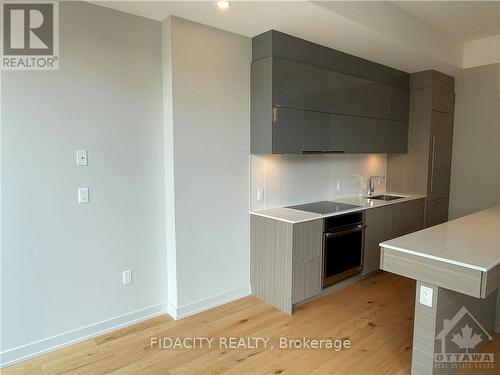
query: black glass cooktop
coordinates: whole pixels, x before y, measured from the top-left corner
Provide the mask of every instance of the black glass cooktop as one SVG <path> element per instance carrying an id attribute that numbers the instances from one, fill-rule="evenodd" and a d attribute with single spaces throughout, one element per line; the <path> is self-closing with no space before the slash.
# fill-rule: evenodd
<path id="1" fill-rule="evenodd" d="M 360 206 L 348 204 L 329 201 L 319 201 L 321 202 L 316 202 L 305 204 L 286 207 L 289 208 L 309 212 L 317 213 L 322 215 L 327 214 L 343 211 L 360 207 Z"/>

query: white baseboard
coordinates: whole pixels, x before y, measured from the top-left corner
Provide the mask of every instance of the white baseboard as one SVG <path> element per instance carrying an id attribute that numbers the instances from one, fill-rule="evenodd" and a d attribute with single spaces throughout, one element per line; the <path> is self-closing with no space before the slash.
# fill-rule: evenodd
<path id="1" fill-rule="evenodd" d="M 4 351 L 0 353 L 0 367 L 4 367 L 39 356 L 45 353 L 89 339 L 162 314 L 167 313 L 176 321 L 206 310 L 250 295 L 250 286 L 247 285 L 225 292 L 191 303 L 177 307 L 170 303 L 166 304 L 158 304 L 107 320 L 54 336 L 21 346 Z"/>
<path id="2" fill-rule="evenodd" d="M 185 318 L 195 314 L 209 309 L 250 295 L 250 285 L 246 285 L 241 287 L 231 290 L 187 304 L 180 306 L 175 306 L 169 303 L 167 310 L 170 316 L 177 320 Z"/>
<path id="3" fill-rule="evenodd" d="M 4 367 L 12 365 L 60 348 L 80 342 L 106 333 L 168 312 L 166 304 L 157 304 L 139 310 L 90 325 L 37 341 L 25 345 L 10 349 L 0 353 L 0 367 Z"/>

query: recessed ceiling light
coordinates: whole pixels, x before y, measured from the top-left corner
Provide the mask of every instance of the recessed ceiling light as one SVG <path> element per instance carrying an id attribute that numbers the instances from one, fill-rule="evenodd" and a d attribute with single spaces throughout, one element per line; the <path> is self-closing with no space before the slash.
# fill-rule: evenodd
<path id="1" fill-rule="evenodd" d="M 227 9 L 230 5 L 229 1 L 223 0 L 219 0 L 221 1 L 217 1 L 217 4 L 218 8 L 223 9 Z"/>

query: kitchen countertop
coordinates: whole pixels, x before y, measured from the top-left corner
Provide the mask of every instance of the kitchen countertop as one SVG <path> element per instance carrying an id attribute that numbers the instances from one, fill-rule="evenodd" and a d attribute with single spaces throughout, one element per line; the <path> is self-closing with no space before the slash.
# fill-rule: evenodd
<path id="1" fill-rule="evenodd" d="M 254 211 L 250 211 L 250 214 L 269 218 L 282 221 L 293 224 L 340 215 L 361 211 L 373 208 L 396 204 L 417 199 L 425 198 L 425 195 L 414 195 L 394 193 L 375 193 L 374 196 L 381 195 L 381 194 L 402 196 L 403 198 L 390 201 L 376 200 L 372 200 L 360 195 L 335 199 L 331 201 L 360 206 L 355 208 L 322 215 L 317 213 L 308 212 L 284 207 L 280 207 Z"/>
<path id="2" fill-rule="evenodd" d="M 495 207 L 416 232 L 381 243 L 380 247 L 457 265 L 485 272 L 500 264 L 500 205 Z"/>

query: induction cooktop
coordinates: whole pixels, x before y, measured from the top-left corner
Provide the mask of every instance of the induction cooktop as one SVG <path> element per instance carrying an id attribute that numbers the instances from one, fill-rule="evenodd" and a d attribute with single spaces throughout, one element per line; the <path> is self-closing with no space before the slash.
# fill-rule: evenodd
<path id="1" fill-rule="evenodd" d="M 285 207 L 287 208 L 309 212 L 316 213 L 323 215 L 338 212 L 356 208 L 361 207 L 361 206 L 354 205 L 329 201 L 322 201 L 318 202 Z"/>

